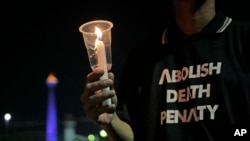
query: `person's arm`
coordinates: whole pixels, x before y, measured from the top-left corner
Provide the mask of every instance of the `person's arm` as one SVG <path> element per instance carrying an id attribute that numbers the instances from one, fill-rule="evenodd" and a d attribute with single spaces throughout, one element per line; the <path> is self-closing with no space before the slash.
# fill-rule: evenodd
<path id="1" fill-rule="evenodd" d="M 99 80 L 99 78 L 103 75 L 104 71 L 102 70 L 95 70 L 95 71 L 88 74 L 86 80 L 86 85 L 85 85 L 83 93 L 81 95 L 80 99 L 83 105 L 83 108 L 88 119 L 89 119 L 101 127 L 108 133 L 108 137 L 110 141 L 133 141 L 134 137 L 133 132 L 131 128 L 127 123 L 120 119 L 116 113 L 116 109 L 118 101 L 117 98 L 116 93 L 113 86 L 114 75 L 113 73 L 109 73 L 109 79 L 105 80 Z M 111 102 L 113 102 L 109 105 L 102 105 L 102 101 L 107 100 L 105 99 L 111 98 Z M 102 91 L 100 90 L 107 87 L 108 87 L 112 88 L 108 91 Z"/>
<path id="2" fill-rule="evenodd" d="M 132 131 L 131 127 L 127 123 L 123 121 L 118 117 L 116 113 L 114 113 L 114 115 L 113 119 L 110 124 L 102 126 L 101 126 L 108 134 L 109 141 L 133 141 L 134 139 L 133 131 Z"/>

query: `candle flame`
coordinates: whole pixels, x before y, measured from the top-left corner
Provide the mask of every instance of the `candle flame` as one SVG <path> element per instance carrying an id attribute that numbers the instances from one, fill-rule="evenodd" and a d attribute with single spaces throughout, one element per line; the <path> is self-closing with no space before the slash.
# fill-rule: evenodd
<path id="1" fill-rule="evenodd" d="M 95 32 L 97 36 L 97 40 L 101 40 L 102 37 L 102 33 L 100 29 L 101 28 L 95 27 Z"/>

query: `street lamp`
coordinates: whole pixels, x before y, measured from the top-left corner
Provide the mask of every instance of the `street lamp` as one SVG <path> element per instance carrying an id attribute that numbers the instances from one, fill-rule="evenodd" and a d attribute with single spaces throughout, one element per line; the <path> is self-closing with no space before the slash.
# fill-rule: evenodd
<path id="1" fill-rule="evenodd" d="M 5 113 L 4 116 L 5 123 L 6 129 L 9 127 L 9 123 L 11 119 L 11 114 L 9 113 Z"/>

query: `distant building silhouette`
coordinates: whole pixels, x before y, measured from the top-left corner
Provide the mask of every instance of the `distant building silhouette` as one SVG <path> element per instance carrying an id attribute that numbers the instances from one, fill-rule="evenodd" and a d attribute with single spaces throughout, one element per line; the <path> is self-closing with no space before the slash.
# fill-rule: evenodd
<path id="1" fill-rule="evenodd" d="M 76 132 L 75 128 L 77 123 L 73 116 L 74 115 L 68 114 L 66 115 L 65 115 L 63 124 L 64 126 L 64 133 L 63 131 L 64 137 L 64 141 L 72 141 L 76 139 Z"/>

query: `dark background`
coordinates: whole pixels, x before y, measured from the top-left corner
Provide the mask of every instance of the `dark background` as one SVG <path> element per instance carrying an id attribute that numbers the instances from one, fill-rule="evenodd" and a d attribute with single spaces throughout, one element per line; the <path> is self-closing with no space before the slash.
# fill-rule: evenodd
<path id="1" fill-rule="evenodd" d="M 0 115 L 0 125 L 3 125 L 4 119 L 2 118 L 4 113 L 8 112 L 12 114 L 12 121 L 20 122 L 25 121 L 29 121 L 46 120 L 46 115 L 47 93 L 46 79 L 49 73 L 53 72 L 59 80 L 56 90 L 58 113 L 58 118 L 61 119 L 65 114 L 70 113 L 78 117 L 84 116 L 84 114 L 79 98 L 83 90 L 86 74 L 91 71 L 81 33 L 77 30 L 81 24 L 91 20 L 104 19 L 112 21 L 114 25 L 112 32 L 112 43 L 113 63 L 112 70 L 116 75 L 116 84 L 119 84 L 119 76 L 128 53 L 145 36 L 155 29 L 163 26 L 165 22 L 164 17 L 166 13 L 164 2 L 145 2 L 117 1 L 113 2 L 107 1 L 60 1 L 56 2 L 40 1 L 32 1 L 28 2 L 23 0 L 19 1 L 5 2 L 1 7 L 1 33 L 1 64 Z M 225 13 L 234 18 L 241 19 L 250 20 L 249 7 L 246 0 L 223 0 L 222 7 Z"/>

